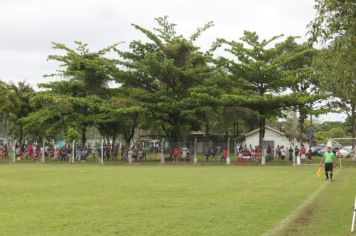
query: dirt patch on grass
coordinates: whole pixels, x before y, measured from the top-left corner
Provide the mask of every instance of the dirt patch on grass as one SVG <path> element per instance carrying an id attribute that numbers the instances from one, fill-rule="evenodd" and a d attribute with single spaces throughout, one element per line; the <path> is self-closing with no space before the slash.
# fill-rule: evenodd
<path id="1" fill-rule="evenodd" d="M 291 236 L 302 235 L 302 229 L 309 225 L 316 213 L 316 211 L 322 207 L 322 204 L 317 200 L 320 193 L 331 183 L 326 182 L 321 186 L 308 198 L 293 212 L 291 214 L 281 221 L 279 225 L 264 234 L 270 236 L 281 236 L 279 235 L 287 236 Z M 340 170 L 339 168 L 335 174 L 336 176 Z"/>
<path id="2" fill-rule="evenodd" d="M 318 207 L 314 204 L 310 203 L 304 207 L 301 211 L 292 218 L 292 224 L 288 224 L 283 227 L 277 232 L 274 233 L 276 234 L 270 234 L 273 235 L 279 235 L 288 236 L 299 235 L 300 230 L 310 223 L 310 222 L 314 215 L 315 211 Z"/>

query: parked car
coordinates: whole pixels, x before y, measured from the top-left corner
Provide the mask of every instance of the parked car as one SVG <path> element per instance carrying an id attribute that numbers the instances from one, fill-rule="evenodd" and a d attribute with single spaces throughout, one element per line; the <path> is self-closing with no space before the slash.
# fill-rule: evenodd
<path id="1" fill-rule="evenodd" d="M 347 157 L 349 157 L 350 153 L 349 151 L 348 151 L 344 148 L 340 148 L 340 149 L 336 151 L 337 156 L 338 154 L 339 152 L 339 154 L 342 158 Z"/>
<path id="2" fill-rule="evenodd" d="M 352 146 L 351 145 L 349 146 L 344 146 L 343 148 L 349 152 L 349 154 L 352 150 Z"/>
<path id="3" fill-rule="evenodd" d="M 318 151 L 318 155 L 320 156 L 324 156 L 323 155 L 325 151 L 324 149 L 319 149 Z"/>
<path id="4" fill-rule="evenodd" d="M 311 147 L 313 157 L 314 156 L 322 156 L 324 152 L 323 149 L 323 147 L 321 146 L 313 146 L 315 147 Z"/>

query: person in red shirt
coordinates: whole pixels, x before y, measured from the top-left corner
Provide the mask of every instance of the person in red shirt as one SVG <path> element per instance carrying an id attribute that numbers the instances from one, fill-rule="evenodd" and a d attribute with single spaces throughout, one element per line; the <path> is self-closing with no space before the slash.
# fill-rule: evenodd
<path id="1" fill-rule="evenodd" d="M 27 153 L 26 157 L 27 159 L 31 158 L 32 154 L 33 154 L 33 150 L 32 146 L 28 144 L 26 150 L 26 155 Z"/>
<path id="2" fill-rule="evenodd" d="M 178 161 L 179 159 L 179 157 L 180 151 L 178 147 L 175 147 L 173 150 L 173 161 Z"/>
<path id="3" fill-rule="evenodd" d="M 228 154 L 227 148 L 225 147 L 223 147 L 222 155 L 221 159 L 221 163 L 222 161 L 226 162 Z"/>
<path id="4" fill-rule="evenodd" d="M 307 154 L 308 158 L 308 163 L 311 164 L 312 162 L 312 150 L 310 146 Z"/>
<path id="5" fill-rule="evenodd" d="M 300 150 L 301 160 L 305 160 L 306 156 L 306 149 L 304 145 L 302 143 Z"/>

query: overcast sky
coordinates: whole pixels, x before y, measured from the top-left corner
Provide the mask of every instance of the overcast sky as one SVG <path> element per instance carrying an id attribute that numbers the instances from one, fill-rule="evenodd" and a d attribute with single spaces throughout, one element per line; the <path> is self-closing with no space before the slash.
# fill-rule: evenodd
<path id="1" fill-rule="evenodd" d="M 81 41 L 89 44 L 90 49 L 96 50 L 117 42 L 123 41 L 128 42 L 120 47 L 127 47 L 127 43 L 136 38 L 144 39 L 142 35 L 132 27 L 131 23 L 138 24 L 146 28 L 154 27 L 154 18 L 167 15 L 171 22 L 177 23 L 177 32 L 189 37 L 196 29 L 209 21 L 213 21 L 215 26 L 203 34 L 197 43 L 203 49 L 207 49 L 217 37 L 223 37 L 229 39 L 239 39 L 244 30 L 256 31 L 261 37 L 266 38 L 279 34 L 301 36 L 301 40 L 306 38 L 306 25 L 316 16 L 313 8 L 314 0 L 207 0 L 203 1 L 185 0 L 70 0 L 0 0 L 0 79 L 9 82 L 26 81 L 35 87 L 38 82 L 49 81 L 41 76 L 52 73 L 58 68 L 58 64 L 46 60 L 48 55 L 55 52 L 51 49 L 51 42 L 60 42 L 72 46 L 74 41 Z M 335 116 L 329 116 L 329 119 L 339 118 Z"/>

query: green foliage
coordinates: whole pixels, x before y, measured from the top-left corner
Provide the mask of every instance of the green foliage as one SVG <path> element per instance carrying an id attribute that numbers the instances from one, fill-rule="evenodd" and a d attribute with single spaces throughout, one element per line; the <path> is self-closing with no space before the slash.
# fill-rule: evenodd
<path id="1" fill-rule="evenodd" d="M 86 129 L 91 126 L 103 126 L 104 122 L 108 126 L 107 131 L 103 136 L 117 136 L 117 129 L 111 128 L 108 122 L 112 124 L 113 114 L 109 114 L 115 109 L 105 100 L 110 99 L 115 90 L 108 87 L 108 83 L 113 80 L 120 71 L 116 68 L 117 60 L 106 58 L 105 55 L 110 52 L 117 46 L 116 44 L 95 52 L 91 52 L 86 44 L 76 41 L 77 49 L 72 49 L 63 44 L 57 43 L 53 43 L 53 48 L 61 50 L 65 54 L 55 55 L 50 55 L 47 59 L 60 62 L 63 69 L 59 70 L 57 74 L 47 76 L 60 76 L 66 78 L 63 80 L 38 85 L 47 91 L 38 94 L 32 101 L 38 107 L 37 114 L 33 114 L 33 118 L 42 113 L 46 114 L 42 120 L 41 124 L 46 127 L 53 130 L 64 131 L 70 127 L 74 127 L 81 132 L 81 138 L 83 145 L 86 140 Z M 114 110 L 114 115 L 119 115 Z"/>
<path id="2" fill-rule="evenodd" d="M 293 109 L 299 113 L 298 124 L 299 138 L 299 142 L 303 143 L 303 134 L 305 129 L 304 124 L 308 115 L 312 115 L 316 116 L 330 111 L 324 107 L 320 107 L 320 103 L 324 101 L 327 97 L 326 93 L 321 88 L 320 81 L 315 72 L 315 69 L 312 65 L 314 59 L 318 54 L 318 50 L 314 49 L 310 43 L 297 44 L 294 37 L 288 37 L 286 41 L 279 46 L 284 48 L 285 53 L 281 58 L 284 77 L 288 79 L 290 84 L 289 88 L 294 92 L 302 93 L 304 97 L 304 102 L 295 106 Z"/>
<path id="3" fill-rule="evenodd" d="M 325 40 L 333 40 L 338 37 L 342 36 L 341 37 L 349 35 L 354 35 L 356 27 L 356 6 L 354 0 L 315 0 L 315 4 L 314 7 L 317 12 L 317 16 L 313 21 L 309 23 L 309 27 L 311 36 L 311 40 L 315 41 L 319 39 Z"/>
<path id="4" fill-rule="evenodd" d="M 30 85 L 24 82 L 20 82 L 17 84 L 11 83 L 7 84 L 3 83 L 0 85 L 0 89 L 3 89 L 4 92 L 1 99 L 0 104 L 0 108 L 4 115 L 5 113 L 11 124 L 10 134 L 21 143 L 26 136 L 23 124 L 22 125 L 21 119 L 27 116 L 31 112 L 33 108 L 30 104 L 30 99 L 34 96 L 35 92 Z"/>
<path id="5" fill-rule="evenodd" d="M 327 142 L 328 134 L 328 133 L 320 131 L 316 132 L 314 136 L 315 140 L 319 143 L 325 143 Z"/>
<path id="6" fill-rule="evenodd" d="M 343 122 L 324 122 L 322 123 L 317 123 L 314 125 L 315 135 L 315 139 L 320 143 L 326 143 L 327 139 L 330 138 L 341 138 L 348 137 L 346 130 L 347 130 L 347 123 Z"/>
<path id="7" fill-rule="evenodd" d="M 286 108 L 295 105 L 302 105 L 310 101 L 310 96 L 306 93 L 299 91 L 294 91 L 294 93 L 280 94 L 297 82 L 290 77 L 296 73 L 292 70 L 302 70 L 303 63 L 296 64 L 296 61 L 305 57 L 308 53 L 301 54 L 302 50 L 297 51 L 295 47 L 291 49 L 291 46 L 294 42 L 294 38 L 290 38 L 271 47 L 270 44 L 282 36 L 276 36 L 269 39 L 260 40 L 257 34 L 254 32 L 245 31 L 243 36 L 239 42 L 222 39 L 218 39 L 212 48 L 227 46 L 223 49 L 233 55 L 233 59 L 220 57 L 214 61 L 219 71 L 226 74 L 230 81 L 231 87 L 227 90 L 221 93 L 221 101 L 224 105 L 231 106 L 230 105 L 247 107 L 259 113 L 260 129 L 260 145 L 264 137 L 264 130 L 266 119 L 282 115 L 281 111 Z"/>
<path id="8" fill-rule="evenodd" d="M 65 134 L 64 138 L 65 142 L 70 143 L 76 140 L 77 141 L 79 140 L 81 135 L 80 134 L 77 130 L 73 128 L 69 128 Z"/>
<path id="9" fill-rule="evenodd" d="M 327 122 L 320 123 L 316 123 L 315 125 L 315 129 L 318 131 L 329 131 L 330 129 L 337 128 L 342 128 L 343 130 L 344 124 L 343 122 L 331 122 L 325 121 Z"/>
<path id="10" fill-rule="evenodd" d="M 57 82 L 46 84 L 40 85 L 45 88 L 49 88 L 54 92 L 58 91 L 62 93 L 65 92 L 69 93 L 73 96 L 79 96 L 96 95 L 103 96 L 107 95 L 108 82 L 112 80 L 116 70 L 116 60 L 105 58 L 104 56 L 115 48 L 117 44 L 107 47 L 96 52 L 92 52 L 89 50 L 87 45 L 80 42 L 75 42 L 77 49 L 72 49 L 61 43 L 53 43 L 53 48 L 64 52 L 64 55 L 49 55 L 48 60 L 56 61 L 62 63 L 60 66 L 65 70 L 58 70 L 56 74 L 48 75 L 46 76 L 62 76 L 71 80 L 68 86 L 63 86 L 63 83 Z"/>
<path id="11" fill-rule="evenodd" d="M 306 116 L 310 114 L 316 116 L 331 110 L 344 111 L 348 114 L 351 125 L 351 133 L 355 136 L 356 130 L 355 45 L 355 7 L 350 0 L 341 1 L 331 0 L 316 0 L 316 7 L 318 14 L 316 18 L 310 25 L 313 40 L 321 39 L 329 43 L 328 47 L 319 51 L 313 48 L 310 43 L 298 44 L 295 36 L 282 40 L 282 35 L 263 40 L 254 32 L 245 31 L 243 37 L 236 42 L 218 38 L 209 52 L 203 52 L 194 44 L 198 37 L 214 24 L 209 22 L 195 31 L 188 39 L 176 33 L 176 24 L 169 22 L 168 16 L 156 18 L 157 26 L 150 30 L 135 24 L 131 25 L 147 37 L 149 41 L 132 40 L 127 51 L 119 50 L 115 44 L 94 52 L 89 49 L 87 44 L 75 41 L 76 49 L 61 43 L 53 43 L 53 48 L 61 53 L 48 56 L 48 60 L 59 62 L 61 68 L 49 76 L 63 79 L 39 85 L 43 90 L 36 93 L 24 83 L 16 85 L 0 82 L 0 112 L 13 123 L 12 134 L 22 141 L 24 136 L 35 139 L 45 139 L 63 136 L 71 127 L 80 132 L 82 143 L 86 141 L 86 130 L 90 127 L 96 127 L 104 138 L 115 140 L 120 133 L 128 143 L 132 140 L 135 128 L 140 127 L 167 138 L 172 142 L 183 141 L 192 130 L 204 130 L 206 134 L 216 132 L 236 136 L 242 131 L 252 128 L 259 122 L 261 143 L 264 136 L 265 121 L 276 122 L 278 117 L 283 117 L 285 109 L 292 109 L 299 112 L 299 132 L 303 133 Z M 316 108 L 316 104 L 328 96 L 337 98 L 327 107 Z M 213 58 L 214 51 L 221 47 L 230 55 L 224 57 Z M 116 51 L 119 57 L 115 59 L 106 55 Z M 118 83 L 119 88 L 110 88 L 109 83 Z"/>
<path id="12" fill-rule="evenodd" d="M 155 18 L 159 26 L 151 31 L 134 24 L 133 26 L 147 36 L 150 42 L 144 43 L 140 41 L 132 41 L 130 44 L 130 51 L 123 52 L 118 50 L 119 55 L 123 58 L 122 65 L 126 67 L 127 71 L 122 73 L 118 80 L 122 84 L 122 88 L 130 98 L 136 100 L 146 111 L 146 119 L 153 119 L 160 123 L 160 128 L 170 140 L 177 141 L 181 140 L 188 134 L 190 130 L 198 128 L 198 124 L 195 117 L 198 111 L 190 95 L 190 91 L 195 87 L 201 84 L 209 72 L 207 65 L 208 57 L 199 51 L 197 47 L 193 45 L 193 41 L 205 30 L 212 26 L 210 23 L 199 29 L 189 40 L 180 35 L 176 35 L 175 24 L 169 23 L 167 17 Z M 146 124 L 150 123 L 156 127 L 152 122 L 147 122 Z"/>
<path id="13" fill-rule="evenodd" d="M 329 135 L 330 137 L 335 138 L 343 138 L 347 136 L 344 130 L 340 128 L 332 128 L 331 130 L 330 128 Z"/>
<path id="14" fill-rule="evenodd" d="M 328 44 L 314 63 L 318 69 L 321 82 L 323 87 L 329 94 L 335 98 L 334 105 L 342 111 L 346 113 L 351 120 L 352 133 L 352 137 L 356 137 L 356 75 L 355 71 L 356 65 L 356 51 L 355 47 L 356 41 L 356 6 L 354 0 L 346 0 L 342 1 L 334 0 L 317 0 L 315 7 L 317 10 L 317 15 L 313 22 L 309 24 L 312 41 L 322 40 Z"/>

